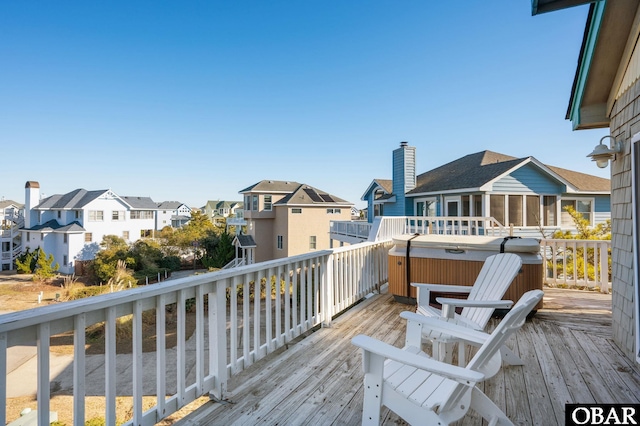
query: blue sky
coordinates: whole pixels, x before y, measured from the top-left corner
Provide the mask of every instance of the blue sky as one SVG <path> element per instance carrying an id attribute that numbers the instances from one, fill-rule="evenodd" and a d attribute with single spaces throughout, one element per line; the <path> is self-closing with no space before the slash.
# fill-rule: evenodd
<path id="1" fill-rule="evenodd" d="M 607 129 L 574 132 L 565 117 L 588 9 L 588 5 L 532 17 L 529 0 L 469 1 L 310 1 L 218 1 L 0 2 L 0 143 L 2 147 L 0 197 L 24 203 L 24 182 L 38 180 L 45 196 L 77 189 L 112 189 L 119 195 L 151 196 L 156 202 L 176 200 L 197 208 L 214 199 L 241 199 L 238 191 L 263 179 L 291 180 L 315 186 L 364 207 L 360 197 L 374 178 L 391 178 L 391 152 L 404 140 L 417 147 L 417 167 L 419 174 L 465 155 L 486 149 L 517 157 L 533 156 L 544 163 L 609 178 L 609 168 L 600 170 L 586 157 Z"/>

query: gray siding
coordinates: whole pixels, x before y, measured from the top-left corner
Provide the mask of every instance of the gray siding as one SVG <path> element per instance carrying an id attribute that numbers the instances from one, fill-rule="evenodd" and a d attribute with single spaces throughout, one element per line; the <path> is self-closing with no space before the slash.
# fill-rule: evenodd
<path id="1" fill-rule="evenodd" d="M 610 121 L 611 135 L 624 142 L 624 153 L 616 156 L 610 165 L 612 186 L 611 201 L 612 231 L 612 289 L 613 339 L 630 359 L 636 359 L 635 348 L 635 338 L 636 307 L 633 264 L 633 249 L 632 220 L 633 216 L 631 166 L 631 139 L 633 135 L 640 132 L 640 82 L 636 82 L 614 103 Z"/>

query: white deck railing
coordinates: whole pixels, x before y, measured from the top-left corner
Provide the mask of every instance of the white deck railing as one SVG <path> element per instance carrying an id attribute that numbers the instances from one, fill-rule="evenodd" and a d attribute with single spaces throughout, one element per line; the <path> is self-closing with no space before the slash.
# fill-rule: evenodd
<path id="1" fill-rule="evenodd" d="M 396 217 L 384 216 L 374 220 L 373 226 L 369 237 L 369 241 L 376 241 L 389 239 L 396 235 L 409 234 L 438 234 L 461 235 L 487 235 L 504 236 L 508 235 L 507 230 L 498 222 L 492 217 L 449 217 L 439 216 L 435 217 L 407 216 Z"/>
<path id="2" fill-rule="evenodd" d="M 540 242 L 542 255 L 546 265 L 545 283 L 553 286 L 586 287 L 592 289 L 599 288 L 602 293 L 609 293 L 611 286 L 610 274 L 611 240 L 582 240 L 560 239 L 544 239 Z"/>
<path id="3" fill-rule="evenodd" d="M 69 332 L 74 335 L 73 388 L 73 424 L 84 424 L 87 365 L 85 331 L 94 324 L 104 324 L 105 332 L 104 377 L 105 416 L 106 424 L 116 424 L 116 396 L 123 383 L 116 383 L 116 329 L 118 320 L 129 315 L 132 326 L 132 366 L 125 384 L 131 383 L 133 406 L 132 418 L 125 424 L 152 425 L 199 397 L 211 393 L 219 398 L 224 397 L 228 377 L 237 373 L 316 326 L 330 324 L 333 316 L 376 290 L 388 280 L 387 253 L 392 243 L 388 242 L 365 243 L 189 277 L 119 292 L 0 316 L 0 424 L 6 424 L 7 374 L 7 351 L 17 345 L 35 345 L 37 349 L 37 406 L 38 424 L 49 424 L 50 398 L 50 344 L 52 336 Z M 156 329 L 155 376 L 143 376 L 143 358 L 143 315 L 155 317 Z M 176 364 L 170 368 L 166 349 L 166 315 L 168 308 L 177 311 L 177 329 Z M 186 326 L 187 305 L 195 308 L 195 352 L 186 352 Z M 149 382 L 156 385 L 157 405 L 144 412 L 142 403 L 143 389 L 148 389 Z M 166 376 L 175 368 L 175 389 L 169 389 Z"/>
<path id="4" fill-rule="evenodd" d="M 372 225 L 366 221 L 330 221 L 330 233 L 344 235 L 344 236 L 360 238 L 364 241 L 368 240 Z"/>

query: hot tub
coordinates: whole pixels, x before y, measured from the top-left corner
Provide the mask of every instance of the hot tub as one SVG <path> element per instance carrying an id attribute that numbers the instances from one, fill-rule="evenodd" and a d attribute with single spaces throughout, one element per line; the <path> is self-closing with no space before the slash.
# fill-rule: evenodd
<path id="1" fill-rule="evenodd" d="M 543 283 L 542 259 L 538 240 L 531 238 L 521 238 L 478 236 L 444 235 L 404 235 L 393 238 L 394 246 L 389 253 L 389 290 L 397 300 L 406 303 L 415 303 L 416 289 L 407 285 L 407 274 L 410 282 L 472 286 L 486 258 L 501 251 L 518 254 L 522 260 L 522 268 L 502 299 L 516 302 L 526 291 L 537 289 L 542 289 Z M 432 294 L 433 298 L 441 296 L 441 294 Z M 541 301 L 535 309 L 543 307 Z"/>

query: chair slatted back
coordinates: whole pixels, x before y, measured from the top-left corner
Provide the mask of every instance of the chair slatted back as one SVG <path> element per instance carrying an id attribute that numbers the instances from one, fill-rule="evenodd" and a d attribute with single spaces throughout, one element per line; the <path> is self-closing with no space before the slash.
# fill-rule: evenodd
<path id="1" fill-rule="evenodd" d="M 522 263 L 520 256 L 512 253 L 500 253 L 488 257 L 485 262 L 468 296 L 468 300 L 501 300 L 512 282 L 520 271 Z M 493 309 L 470 307 L 464 307 L 460 315 L 472 321 L 481 327 L 484 328 L 493 313 Z"/>

